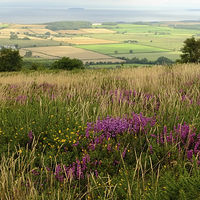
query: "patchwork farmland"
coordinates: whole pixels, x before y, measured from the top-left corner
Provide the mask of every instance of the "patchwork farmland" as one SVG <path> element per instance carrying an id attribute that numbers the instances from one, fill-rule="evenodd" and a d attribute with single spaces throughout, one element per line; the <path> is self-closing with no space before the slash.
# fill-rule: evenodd
<path id="1" fill-rule="evenodd" d="M 91 51 L 86 50 L 74 47 L 68 46 L 56 46 L 54 47 L 41 47 L 25 48 L 21 50 L 20 51 L 21 55 L 24 55 L 25 51 L 31 51 L 33 52 L 33 56 L 38 56 L 50 59 L 60 58 L 64 57 L 77 58 L 81 60 L 85 63 L 86 62 L 100 62 L 98 61 L 107 62 L 120 62 L 124 61 L 110 56 L 98 53 Z"/>
<path id="2" fill-rule="evenodd" d="M 66 43 L 70 43 L 74 45 L 75 43 L 75 45 L 88 44 L 109 44 L 116 43 L 120 43 L 122 42 L 109 40 L 101 39 L 94 38 L 88 37 L 67 37 L 63 38 L 61 37 L 59 38 L 54 38 L 55 41 L 58 41 Z"/>
<path id="3" fill-rule="evenodd" d="M 48 29 L 45 24 L 11 24 L 5 25 L 0 31 L 0 46 L 17 44 L 20 49 L 22 57 L 27 49 L 33 51 L 33 56 L 37 55 L 42 59 L 55 59 L 60 58 L 63 56 L 69 56 L 81 59 L 85 62 L 89 61 L 93 62 L 105 62 L 107 61 L 112 62 L 119 61 L 118 57 L 132 58 L 137 57 L 141 59 L 146 58 L 149 60 L 154 61 L 159 57 L 164 56 L 174 61 L 180 57 L 182 45 L 185 39 L 194 35 L 197 37 L 200 35 L 200 30 L 177 29 L 173 28 L 177 25 L 185 26 L 192 25 L 199 26 L 198 22 L 194 23 L 174 22 L 159 22 L 161 23 L 137 24 L 125 24 L 109 25 L 95 24 L 90 28 L 81 28 L 77 30 L 64 29 L 52 30 Z M 10 40 L 10 34 L 17 34 L 18 38 L 17 40 Z M 30 40 L 23 40 L 24 37 L 28 37 Z M 60 46 L 65 46 L 67 47 L 60 48 Z M 82 49 L 78 52 L 77 48 Z M 68 52 L 70 48 L 72 52 Z"/>

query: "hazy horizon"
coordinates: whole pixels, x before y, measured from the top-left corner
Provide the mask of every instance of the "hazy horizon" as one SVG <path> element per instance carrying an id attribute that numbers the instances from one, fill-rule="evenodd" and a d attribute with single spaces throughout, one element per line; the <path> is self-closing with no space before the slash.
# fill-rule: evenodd
<path id="1" fill-rule="evenodd" d="M 18 0 L 1 0 L 0 7 L 0 22 L 17 23 L 34 23 L 56 21 L 81 21 L 102 22 L 106 22 L 110 21 L 114 22 L 119 21 L 129 22 L 142 21 L 164 21 L 199 20 L 200 18 L 200 8 L 200 0 L 190 0 L 190 2 L 185 2 L 185 0 L 165 0 L 159 1 L 161 0 L 124 0 L 123 2 L 119 0 L 104 0 L 100 1 L 86 0 L 75 0 L 71 1 L 61 0 L 53 1 L 55 0 L 36 0 L 32 1 Z M 68 9 L 71 8 L 84 8 L 86 12 L 69 12 Z M 95 13 L 94 9 L 98 9 L 96 13 Z"/>
<path id="2" fill-rule="evenodd" d="M 0 7 L 69 7 L 67 8 L 75 7 L 79 7 L 87 9 L 92 9 L 96 8 L 109 9 L 149 9 L 149 10 L 156 9 L 193 9 L 200 8 L 200 1 L 198 0 L 191 0 L 187 2 L 184 0 L 175 0 L 177 1 L 171 0 L 137 0 L 131 1 L 133 0 L 108 0 L 110 1 L 104 0 L 99 1 L 87 0 L 75 0 L 71 1 L 61 0 L 53 1 L 55 0 L 29 0 L 31 1 L 23 0 L 1 0 Z"/>
<path id="3" fill-rule="evenodd" d="M 27 24 L 32 23 L 40 23 L 60 21 L 89 21 L 93 23 L 110 22 L 117 22 L 121 21 L 126 22 L 132 22 L 141 21 L 145 22 L 162 21 L 175 21 L 192 20 L 199 21 L 200 17 L 199 12 L 194 11 L 176 10 L 167 9 L 169 10 L 148 10 L 140 9 L 136 10 L 112 9 L 88 9 L 75 11 L 73 10 L 68 10 L 68 8 L 58 7 L 39 7 L 35 8 L 31 7 L 0 7 L 0 23 L 23 23 Z"/>

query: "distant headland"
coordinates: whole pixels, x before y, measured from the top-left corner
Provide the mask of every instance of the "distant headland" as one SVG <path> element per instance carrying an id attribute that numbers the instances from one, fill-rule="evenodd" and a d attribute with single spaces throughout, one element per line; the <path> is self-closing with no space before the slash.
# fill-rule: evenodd
<path id="1" fill-rule="evenodd" d="M 68 11 L 85 11 L 85 9 L 83 8 L 68 8 Z"/>

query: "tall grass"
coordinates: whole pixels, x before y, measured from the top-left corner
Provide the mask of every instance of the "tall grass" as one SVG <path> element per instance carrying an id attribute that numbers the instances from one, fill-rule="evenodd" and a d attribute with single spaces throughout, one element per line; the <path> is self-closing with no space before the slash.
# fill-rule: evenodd
<path id="1" fill-rule="evenodd" d="M 62 71 L 21 73 L 0 73 L 0 80 L 0 149 L 1 155 L 0 172 L 0 199 L 148 199 L 177 199 L 198 198 L 198 192 L 200 138 L 199 133 L 199 111 L 200 97 L 199 93 L 200 83 L 200 65 L 186 64 L 167 67 L 157 66 L 150 68 L 107 70 Z M 198 184 L 192 185 L 194 180 Z"/>

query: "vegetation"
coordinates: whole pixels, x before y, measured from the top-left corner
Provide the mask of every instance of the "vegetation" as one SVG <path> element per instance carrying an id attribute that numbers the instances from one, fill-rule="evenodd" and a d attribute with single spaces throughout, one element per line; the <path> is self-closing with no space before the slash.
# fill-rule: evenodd
<path id="1" fill-rule="evenodd" d="M 61 22 L 53 22 L 45 23 L 45 25 L 47 25 L 45 28 L 55 31 L 56 30 L 78 30 L 84 28 L 90 28 L 92 27 L 92 23 L 91 22 L 81 21 L 63 21 Z"/>
<path id="2" fill-rule="evenodd" d="M 103 22 L 102 25 L 107 25 L 112 26 L 119 25 L 115 22 Z"/>
<path id="3" fill-rule="evenodd" d="M 26 37 L 22 38 L 18 38 L 18 35 L 16 34 L 11 34 L 10 36 L 10 40 L 30 40 L 30 38 Z"/>
<path id="4" fill-rule="evenodd" d="M 22 58 L 19 53 L 19 50 L 12 50 L 11 48 L 9 49 L 5 49 L 7 48 L 0 50 L 0 72 L 10 71 L 8 72 L 15 71 L 20 71 L 22 68 Z"/>
<path id="5" fill-rule="evenodd" d="M 199 140 L 200 125 L 199 112 L 200 99 L 198 89 L 200 85 L 199 77 L 200 73 L 199 66 L 194 64 L 183 64 L 170 67 L 157 66 L 150 68 L 108 70 L 60 71 L 55 71 L 51 73 L 40 72 L 22 73 L 0 73 L 0 90 L 1 94 L 0 105 L 0 154 L 1 158 L 0 167 L 0 193 L 2 199 L 116 199 L 199 199 L 199 153 L 200 149 Z"/>
<path id="6" fill-rule="evenodd" d="M 137 64 L 148 64 L 152 65 L 159 64 L 157 65 L 169 64 L 169 65 L 174 63 L 173 61 L 166 57 L 162 56 L 160 57 L 155 61 L 151 61 L 146 58 L 139 59 L 138 57 L 134 57 L 130 59 L 131 58 L 119 57 L 118 58 L 126 61 L 124 62 L 127 64 L 139 63 Z"/>
<path id="7" fill-rule="evenodd" d="M 32 57 L 32 51 L 26 51 L 25 55 L 23 56 L 26 57 Z"/>
<path id="8" fill-rule="evenodd" d="M 175 29 L 182 29 L 195 30 L 200 30 L 200 24 L 195 24 L 197 25 L 183 25 L 171 26 Z"/>
<path id="9" fill-rule="evenodd" d="M 73 58 L 75 59 L 71 59 L 68 57 L 64 57 L 60 59 L 61 60 L 56 61 L 53 63 L 51 68 L 54 69 L 70 70 L 77 69 L 81 69 L 85 68 L 83 66 L 83 62 L 80 60 Z"/>
<path id="10" fill-rule="evenodd" d="M 182 49 L 182 54 L 180 55 L 181 59 L 180 62 L 185 63 L 189 62 L 194 63 L 198 63 L 200 60 L 200 39 L 195 39 L 195 37 L 191 37 L 193 38 L 187 38 L 184 42 L 184 47 Z"/>

